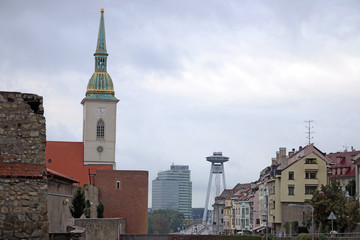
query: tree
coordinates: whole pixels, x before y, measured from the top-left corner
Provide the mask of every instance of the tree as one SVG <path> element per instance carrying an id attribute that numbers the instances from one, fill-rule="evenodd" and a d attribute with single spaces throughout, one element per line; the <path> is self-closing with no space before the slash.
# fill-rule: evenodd
<path id="1" fill-rule="evenodd" d="M 354 197 L 356 192 L 356 183 L 355 179 L 351 179 L 348 183 L 345 188 L 347 192 L 348 192 L 351 197 Z"/>
<path id="2" fill-rule="evenodd" d="M 170 232 L 177 232 L 178 230 L 179 227 L 180 229 L 183 224 L 184 218 L 184 214 L 182 213 L 178 213 L 178 212 L 176 213 L 171 216 L 169 228 L 170 228 Z"/>
<path id="3" fill-rule="evenodd" d="M 154 219 L 154 233 L 168 233 L 169 231 L 169 223 L 167 218 L 163 216 L 159 215 L 156 215 Z"/>
<path id="4" fill-rule="evenodd" d="M 360 221 L 360 207 L 358 201 L 348 201 L 345 196 L 338 181 L 332 181 L 329 185 L 321 187 L 321 191 L 316 191 L 311 201 L 311 203 L 314 208 L 314 218 L 321 232 L 327 232 L 331 230 L 331 221 L 327 219 L 332 211 L 337 218 L 334 222 L 334 229 L 340 232 L 351 231 L 355 228 L 356 224 Z"/>
<path id="5" fill-rule="evenodd" d="M 104 216 L 104 204 L 100 201 L 97 207 L 97 218 L 103 218 Z"/>
<path id="6" fill-rule="evenodd" d="M 148 232 L 149 234 L 158 233 L 169 233 L 178 231 L 178 228 L 182 228 L 180 227 L 184 225 L 184 214 L 170 209 L 161 209 L 157 210 L 154 210 L 150 216 L 148 218 Z"/>
<path id="7" fill-rule="evenodd" d="M 72 205 L 68 208 L 70 208 L 71 215 L 75 218 L 80 218 L 84 212 L 85 208 L 85 195 L 84 190 L 80 187 L 78 187 L 76 191 L 72 200 Z"/>

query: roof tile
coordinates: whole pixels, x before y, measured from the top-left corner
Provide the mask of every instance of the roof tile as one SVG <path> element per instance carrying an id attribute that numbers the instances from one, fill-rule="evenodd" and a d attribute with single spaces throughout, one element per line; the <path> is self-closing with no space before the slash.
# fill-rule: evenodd
<path id="1" fill-rule="evenodd" d="M 44 165 L 37 164 L 21 163 L 0 163 L 0 176 L 3 177 L 24 177 L 41 178 L 45 176 L 46 176 L 46 169 Z"/>

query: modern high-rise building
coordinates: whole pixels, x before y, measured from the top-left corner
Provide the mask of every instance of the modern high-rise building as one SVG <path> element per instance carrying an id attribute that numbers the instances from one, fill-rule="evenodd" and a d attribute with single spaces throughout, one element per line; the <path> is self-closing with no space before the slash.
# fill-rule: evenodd
<path id="1" fill-rule="evenodd" d="M 181 165 L 176 165 L 172 164 L 170 170 L 164 171 L 159 172 L 155 180 L 152 181 L 152 210 L 165 209 L 172 209 L 184 214 L 186 219 L 192 219 L 192 183 L 190 180 L 190 173 L 189 166 Z"/>

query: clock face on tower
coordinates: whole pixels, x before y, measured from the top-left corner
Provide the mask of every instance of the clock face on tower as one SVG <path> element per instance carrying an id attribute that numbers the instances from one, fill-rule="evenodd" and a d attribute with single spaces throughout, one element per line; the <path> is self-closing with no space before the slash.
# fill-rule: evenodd
<path id="1" fill-rule="evenodd" d="M 98 146 L 97 149 L 98 152 L 101 153 L 103 152 L 103 147 L 102 146 Z"/>
<path id="2" fill-rule="evenodd" d="M 104 116 L 105 114 L 105 107 L 98 107 L 97 110 L 97 115 L 100 116 Z"/>

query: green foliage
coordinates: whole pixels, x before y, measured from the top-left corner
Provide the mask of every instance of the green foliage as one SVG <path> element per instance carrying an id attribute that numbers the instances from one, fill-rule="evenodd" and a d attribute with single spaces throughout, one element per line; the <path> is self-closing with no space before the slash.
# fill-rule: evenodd
<path id="1" fill-rule="evenodd" d="M 90 207 L 91 209 L 91 204 L 89 200 L 86 200 L 85 204 L 85 208 L 84 213 L 86 217 L 87 218 L 91 218 L 91 211 Z"/>
<path id="2" fill-rule="evenodd" d="M 356 183 L 355 179 L 351 179 L 348 183 L 345 188 L 348 192 L 351 197 L 354 197 L 356 192 Z"/>
<path id="3" fill-rule="evenodd" d="M 176 232 L 179 226 L 180 227 L 181 227 L 183 223 L 184 219 L 184 214 L 180 213 L 176 213 L 173 215 L 172 216 L 170 220 L 170 222 L 169 229 L 170 227 L 170 232 Z"/>
<path id="4" fill-rule="evenodd" d="M 72 205 L 68 208 L 70 208 L 71 215 L 75 218 L 80 218 L 84 212 L 85 208 L 85 195 L 84 190 L 80 187 L 78 187 L 76 191 L 72 200 Z"/>
<path id="5" fill-rule="evenodd" d="M 184 218 L 184 214 L 178 212 L 174 210 L 166 209 L 161 209 L 157 210 L 154 210 L 152 214 L 148 218 L 148 233 L 151 234 L 162 233 L 166 233 L 177 232 L 179 228 L 180 230 L 181 228 L 186 226 L 186 223 Z"/>
<path id="6" fill-rule="evenodd" d="M 326 240 L 329 238 L 325 235 L 319 235 L 317 238 L 317 240 Z"/>
<path id="7" fill-rule="evenodd" d="M 104 216 L 104 204 L 100 201 L 97 207 L 97 218 L 103 218 Z"/>
<path id="8" fill-rule="evenodd" d="M 269 232 L 268 237 L 269 240 L 274 240 L 278 238 L 274 235 L 270 233 Z"/>
<path id="9" fill-rule="evenodd" d="M 296 240 L 312 240 L 312 235 L 310 234 L 304 233 L 299 234 L 296 238 Z"/>
<path id="10" fill-rule="evenodd" d="M 290 234 L 290 232 L 292 236 L 293 235 L 298 232 L 298 222 L 296 221 L 292 221 L 294 222 L 286 222 L 285 224 L 286 234 Z"/>
<path id="11" fill-rule="evenodd" d="M 332 181 L 329 185 L 321 187 L 321 191 L 316 191 L 312 199 L 311 203 L 314 208 L 314 218 L 316 222 L 320 229 L 320 232 L 329 232 L 331 229 L 331 221 L 327 219 L 332 211 L 337 218 L 334 222 L 334 229 L 340 232 L 351 231 L 356 227 L 356 223 L 360 221 L 360 207 L 358 201 L 348 201 L 342 191 L 340 184 L 336 181 Z"/>

